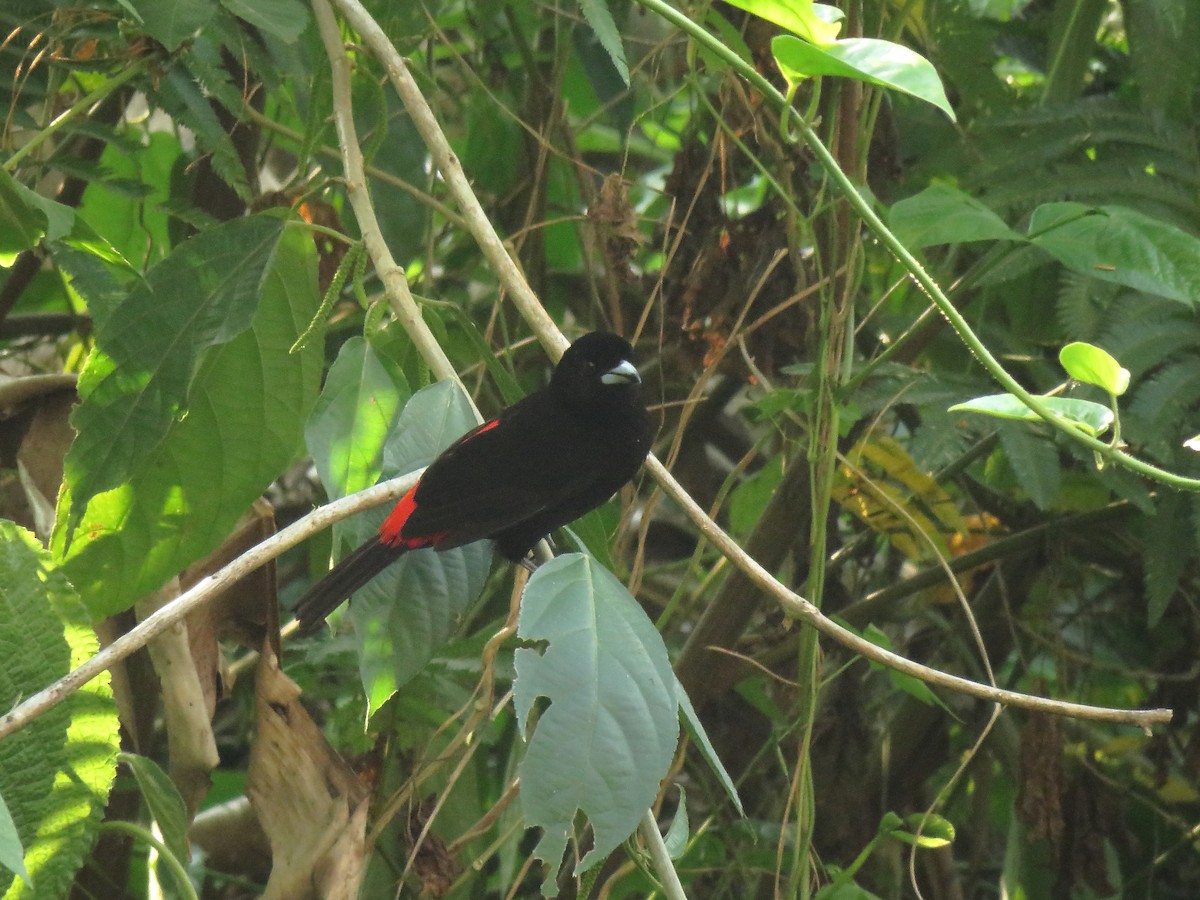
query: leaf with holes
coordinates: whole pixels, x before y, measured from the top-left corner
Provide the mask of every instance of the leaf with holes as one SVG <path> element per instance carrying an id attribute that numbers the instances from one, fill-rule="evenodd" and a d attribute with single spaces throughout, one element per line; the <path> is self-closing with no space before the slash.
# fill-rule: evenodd
<path id="1" fill-rule="evenodd" d="M 577 866 L 580 872 L 602 860 L 637 828 L 641 817 L 654 801 L 661 779 L 667 774 L 677 745 L 679 728 L 675 679 L 660 635 L 621 582 L 589 557 L 568 553 L 540 567 L 530 580 L 522 599 L 517 635 L 527 641 L 545 642 L 545 649 L 520 648 L 515 655 L 514 704 L 522 733 L 527 731 L 536 700 L 548 699 L 519 768 L 521 807 L 527 824 L 544 830 L 535 852 L 551 868 L 542 891 L 549 891 L 578 813 L 583 812 L 593 827 L 594 845 Z"/>

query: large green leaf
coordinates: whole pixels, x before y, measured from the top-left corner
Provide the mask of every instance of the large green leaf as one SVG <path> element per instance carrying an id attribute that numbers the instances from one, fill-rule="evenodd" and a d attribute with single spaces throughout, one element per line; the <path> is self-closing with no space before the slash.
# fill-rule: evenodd
<path id="1" fill-rule="evenodd" d="M 78 525 L 86 505 L 95 495 L 128 482 L 143 472 L 189 405 L 189 394 L 200 357 L 206 349 L 230 341 L 251 325 L 267 275 L 274 271 L 276 252 L 284 233 L 285 221 L 272 215 L 235 220 L 189 240 L 150 271 L 114 309 L 96 308 L 96 346 L 79 380 L 80 403 L 70 419 L 78 434 L 64 462 L 64 478 L 73 495 L 67 521 L 68 533 Z"/>
<path id="2" fill-rule="evenodd" d="M 116 768 L 117 720 L 107 672 L 0 743 L 0 788 L 25 850 L 24 864 L 32 883 L 15 880 L 12 872 L 0 867 L 0 897 L 64 898 L 76 871 L 95 839 Z M 33 535 L 9 522 L 0 521 L 0 706 L 6 709 L 72 670 L 97 652 L 98 646 L 87 612 L 70 584 Z"/>
<path id="3" fill-rule="evenodd" d="M 420 671 L 456 630 L 466 609 L 479 595 L 491 564 L 491 546 L 486 542 L 479 542 L 441 552 L 428 549 L 407 553 L 357 593 L 350 608 L 359 647 L 360 673 L 371 714 L 400 687 Z M 383 451 L 382 477 L 390 478 L 428 465 L 443 449 L 476 424 L 476 417 L 464 393 L 452 382 L 438 382 L 417 392 L 404 407 Z M 377 510 L 356 520 L 350 529 L 352 546 L 371 538 L 388 511 Z"/>
<path id="4" fill-rule="evenodd" d="M 930 103 L 942 110 L 953 122 L 955 114 L 947 98 L 941 80 L 932 64 L 918 53 L 898 44 L 872 38 L 850 38 L 819 46 L 788 35 L 781 35 L 772 40 L 772 52 L 785 78 L 793 82 L 812 76 L 835 76 L 851 78 L 879 86 L 898 90 Z"/>
<path id="5" fill-rule="evenodd" d="M 836 18 L 828 14 L 831 7 L 814 4 L 813 0 L 728 0 L 729 4 L 747 11 L 771 22 L 814 44 L 823 45 L 833 44 L 840 29 Z M 833 10 L 840 18 L 841 10 Z"/>
<path id="6" fill-rule="evenodd" d="M 344 496 L 374 484 L 381 473 L 382 451 L 388 435 L 393 432 L 401 406 L 412 394 L 400 368 L 388 357 L 380 354 L 363 338 L 356 336 L 344 344 L 328 374 L 321 394 L 305 428 L 305 440 L 322 482 L 331 496 Z"/>
<path id="7" fill-rule="evenodd" d="M 1012 231 L 997 214 L 984 204 L 960 190 L 945 183 L 935 183 L 919 193 L 893 204 L 888 217 L 889 227 L 903 243 L 911 249 L 942 244 L 953 244 L 987 240 L 1023 240 L 1022 236 Z"/>
<path id="8" fill-rule="evenodd" d="M 294 225 L 283 231 L 261 280 L 261 293 L 251 326 L 229 342 L 204 352 L 192 384 L 186 417 L 173 423 L 137 474 L 120 487 L 96 495 L 84 505 L 82 526 L 67 549 L 64 518 L 73 502 L 69 483 L 60 496 L 53 548 L 96 617 L 121 610 L 218 545 L 236 521 L 301 448 L 302 425 L 317 396 L 323 353 L 318 344 L 291 355 L 289 350 L 318 307 L 315 249 L 307 230 Z"/>
<path id="9" fill-rule="evenodd" d="M 1114 416 L 1112 410 L 1102 404 L 1080 399 L 1042 396 L 1038 398 L 1049 410 L 1093 436 L 1101 434 L 1111 426 Z M 999 418 L 1035 422 L 1043 421 L 1042 417 L 1030 409 L 1015 395 L 1006 393 L 978 397 L 949 407 L 950 412 L 975 412 Z"/>
<path id="10" fill-rule="evenodd" d="M 517 634 L 526 641 L 547 642 L 544 651 L 521 647 L 515 655 L 514 705 L 522 731 L 526 732 L 535 702 L 542 696 L 549 700 L 519 767 L 521 804 L 527 825 L 544 830 L 535 853 L 551 867 L 542 891 L 552 889 L 554 876 L 579 811 L 591 822 L 595 843 L 579 864 L 580 871 L 603 859 L 635 830 L 643 813 L 650 807 L 675 752 L 679 731 L 676 683 L 661 636 L 622 583 L 588 556 L 568 553 L 540 567 L 531 578 L 522 598 Z"/>
<path id="11" fill-rule="evenodd" d="M 1052 255 L 1068 268 L 1101 280 L 1113 282 L 1193 306 L 1200 295 L 1200 239 L 1165 222 L 1121 206 L 1092 207 L 1072 202 L 1046 203 L 1033 211 L 1029 228 L 1030 241 Z"/>
<path id="12" fill-rule="evenodd" d="M 303 31 L 309 21 L 308 7 L 297 0 L 221 0 L 221 4 L 236 16 L 288 43 L 295 41 Z"/>

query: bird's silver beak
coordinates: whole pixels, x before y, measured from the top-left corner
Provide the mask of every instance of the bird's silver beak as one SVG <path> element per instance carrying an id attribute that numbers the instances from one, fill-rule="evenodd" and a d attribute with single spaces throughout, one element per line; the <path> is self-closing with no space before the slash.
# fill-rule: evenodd
<path id="1" fill-rule="evenodd" d="M 601 375 L 601 383 L 608 385 L 632 383 L 640 383 L 641 381 L 639 373 L 633 364 L 626 359 Z"/>

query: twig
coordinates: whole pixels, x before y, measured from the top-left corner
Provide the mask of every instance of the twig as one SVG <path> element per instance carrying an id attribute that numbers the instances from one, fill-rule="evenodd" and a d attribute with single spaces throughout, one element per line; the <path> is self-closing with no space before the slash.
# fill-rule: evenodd
<path id="1" fill-rule="evenodd" d="M 671 900 L 687 900 L 686 896 L 652 811 L 648 809 L 644 814 L 639 825 L 639 831 L 649 850 L 655 871 L 665 894 Z"/>
<path id="2" fill-rule="evenodd" d="M 416 483 L 421 470 L 380 484 L 320 507 L 256 546 L 212 575 L 202 580 L 76 668 L 45 689 L 30 697 L 0 719 L 0 741 L 72 694 L 100 674 L 128 656 L 214 598 L 227 587 L 315 533 L 352 514 L 399 498 Z"/>
<path id="3" fill-rule="evenodd" d="M 569 343 L 540 303 L 490 222 L 434 114 L 408 70 L 406 62 L 377 23 L 357 0 L 333 0 L 366 45 L 383 63 L 393 86 L 409 114 L 470 231 L 500 282 L 553 359 L 557 360 Z M 326 6 L 326 0 L 316 0 L 314 5 L 319 9 Z"/>
<path id="4" fill-rule="evenodd" d="M 369 254 L 383 283 L 388 300 L 399 321 L 438 380 L 450 380 L 462 386 L 456 370 L 423 320 L 420 309 L 412 297 L 404 271 L 396 263 L 384 239 L 369 196 L 363 158 L 352 115 L 350 63 L 337 23 L 327 0 L 314 0 L 313 7 L 319 31 L 331 65 L 333 115 L 342 157 L 347 193 Z"/>

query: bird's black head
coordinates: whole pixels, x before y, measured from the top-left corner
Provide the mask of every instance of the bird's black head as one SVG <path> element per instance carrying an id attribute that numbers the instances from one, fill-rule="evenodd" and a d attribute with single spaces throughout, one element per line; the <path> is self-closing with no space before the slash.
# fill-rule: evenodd
<path id="1" fill-rule="evenodd" d="M 612 333 L 596 331 L 585 335 L 575 341 L 566 351 L 556 367 L 551 380 L 551 388 L 558 397 L 573 406 L 619 412 L 632 404 L 641 405 L 641 379 L 632 362 L 633 350 L 626 340 Z"/>

